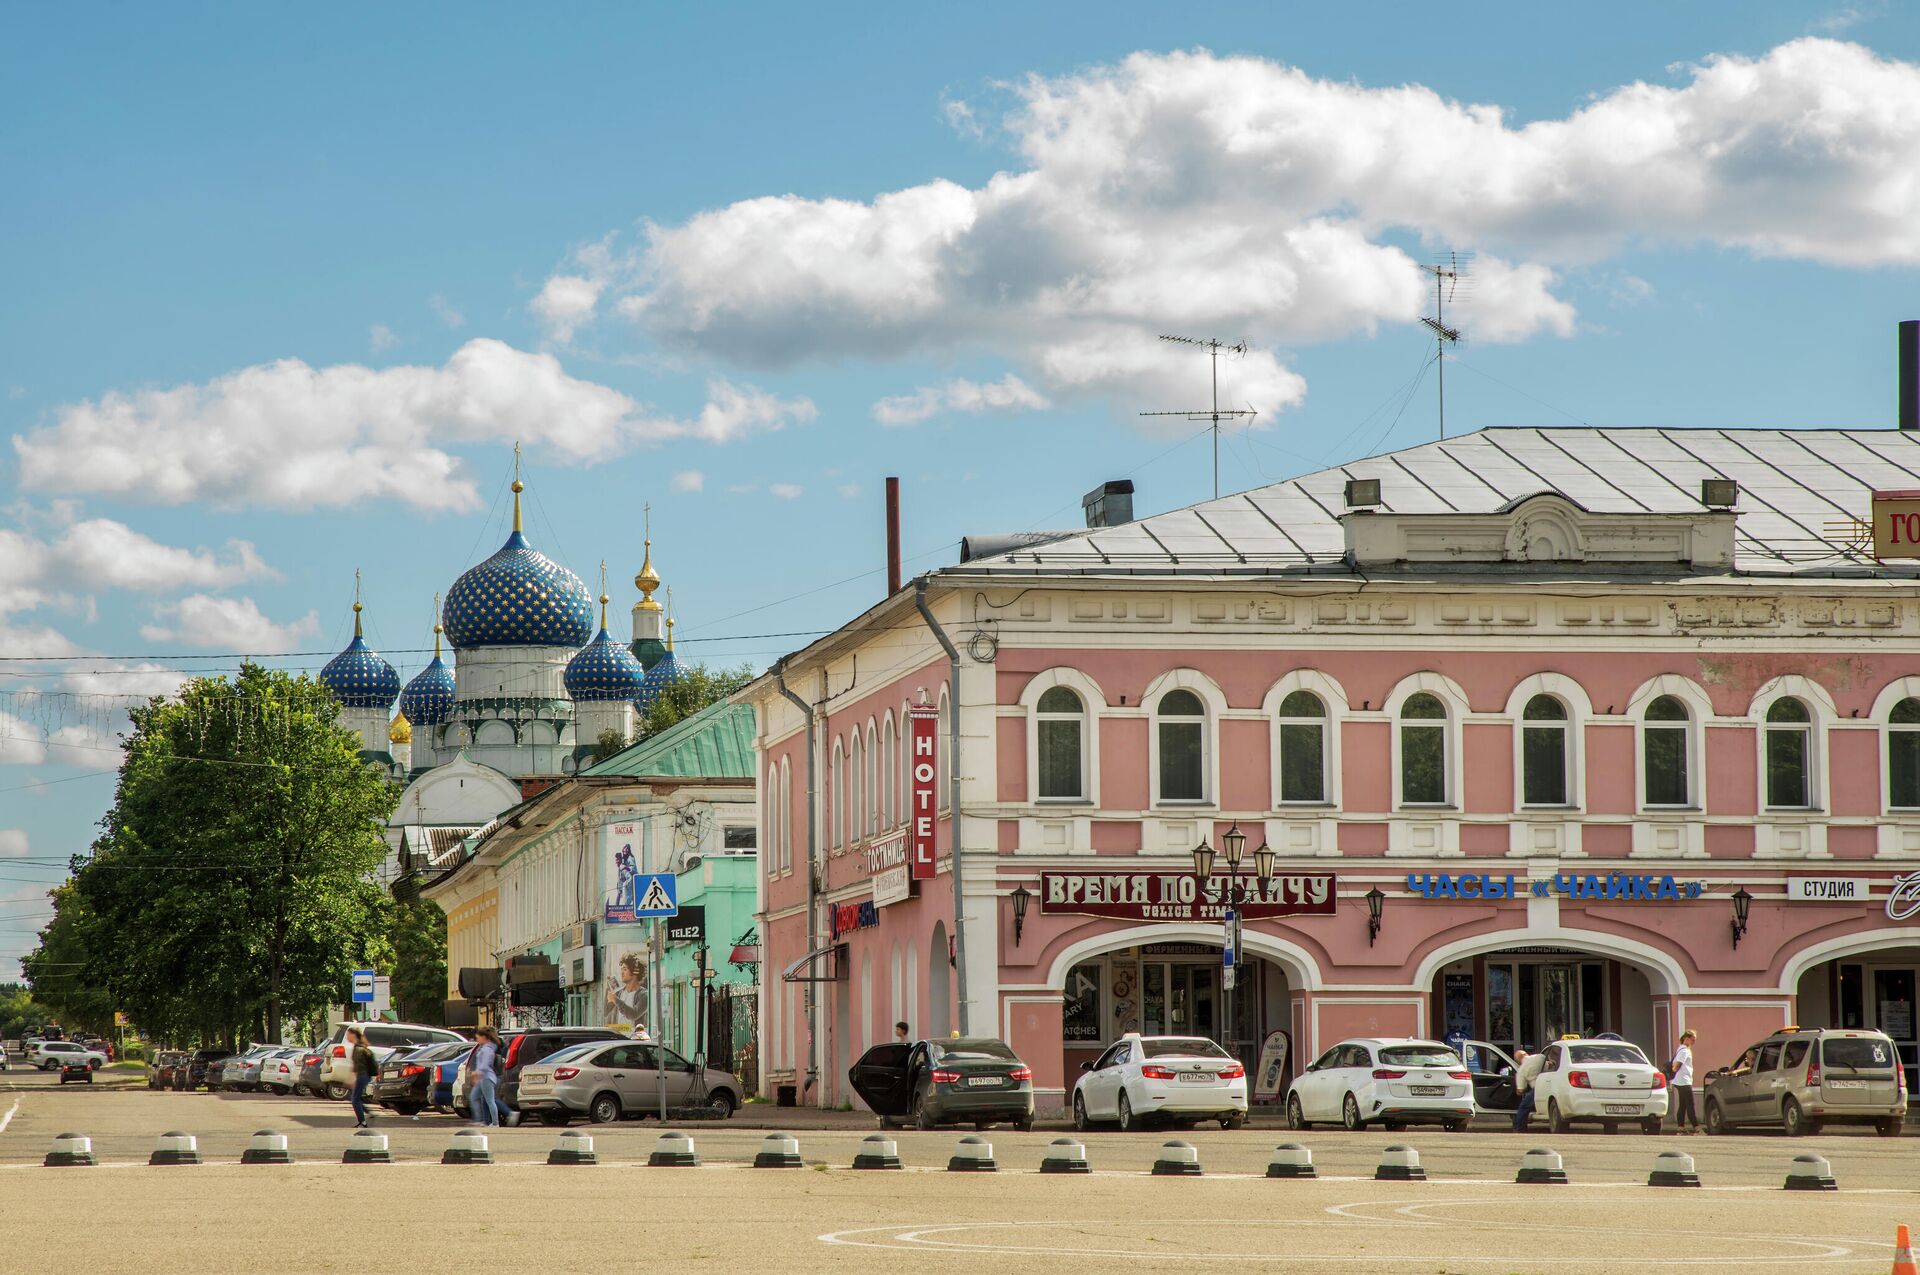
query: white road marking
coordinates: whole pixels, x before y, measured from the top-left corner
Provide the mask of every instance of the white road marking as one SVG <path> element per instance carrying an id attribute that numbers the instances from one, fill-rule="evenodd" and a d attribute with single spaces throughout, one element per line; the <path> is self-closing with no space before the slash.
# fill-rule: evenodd
<path id="1" fill-rule="evenodd" d="M 13 1118 L 20 1108 L 22 1100 L 16 1097 L 11 1107 L 4 1116 L 0 1116 L 0 1133 L 4 1133 Z"/>

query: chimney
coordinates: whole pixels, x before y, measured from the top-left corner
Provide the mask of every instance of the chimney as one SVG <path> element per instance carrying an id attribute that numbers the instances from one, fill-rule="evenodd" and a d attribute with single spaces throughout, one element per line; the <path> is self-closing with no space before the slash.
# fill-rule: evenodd
<path id="1" fill-rule="evenodd" d="M 1898 408 L 1897 427 L 1902 430 L 1920 430 L 1920 320 L 1907 320 L 1898 323 Z"/>
<path id="2" fill-rule="evenodd" d="M 1086 526 L 1091 529 L 1119 526 L 1133 521 L 1133 501 L 1134 485 L 1130 479 L 1107 481 L 1083 497 Z"/>
<path id="3" fill-rule="evenodd" d="M 890 476 L 885 479 L 886 533 L 887 541 L 887 596 L 891 597 L 901 589 L 901 564 L 899 510 L 899 480 L 897 476 Z"/>

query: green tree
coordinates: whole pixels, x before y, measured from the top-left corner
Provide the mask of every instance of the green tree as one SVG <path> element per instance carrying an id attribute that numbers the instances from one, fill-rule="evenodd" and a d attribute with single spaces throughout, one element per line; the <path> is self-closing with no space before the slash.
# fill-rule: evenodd
<path id="1" fill-rule="evenodd" d="M 679 666 L 676 678 L 663 687 L 638 725 L 637 742 L 665 730 L 687 717 L 731 695 L 752 681 L 754 675 L 751 664 L 743 664 L 731 669 L 711 670 L 704 664 Z"/>
<path id="2" fill-rule="evenodd" d="M 18 1039 L 38 1030 L 56 1016 L 47 1006 L 36 999 L 27 985 L 16 983 L 0 984 L 0 1040 Z"/>
<path id="3" fill-rule="evenodd" d="M 235 1039 L 242 1031 L 282 1040 L 283 1025 L 343 999 L 351 969 L 390 959 L 389 899 L 370 876 L 388 853 L 381 830 L 399 794 L 393 784 L 358 758 L 356 736 L 336 726 L 338 706 L 328 690 L 312 680 L 247 664 L 235 679 L 194 678 L 173 698 L 135 709 L 115 799 L 90 858 L 76 861 L 72 887 L 86 907 L 77 926 L 84 975 L 142 1027 L 170 1038 Z"/>
<path id="4" fill-rule="evenodd" d="M 391 943 L 393 954 L 391 993 L 399 1016 L 403 1021 L 442 1026 L 447 992 L 447 929 L 444 911 L 430 899 L 415 899 L 392 908 Z"/>
<path id="5" fill-rule="evenodd" d="M 50 1020 L 104 1034 L 111 1028 L 116 1006 L 91 969 L 89 957 L 97 941 L 98 922 L 76 890 L 71 880 L 48 891 L 56 916 L 40 934 L 40 946 L 20 963 L 33 993 L 31 1000 L 46 1008 L 36 1027 Z"/>

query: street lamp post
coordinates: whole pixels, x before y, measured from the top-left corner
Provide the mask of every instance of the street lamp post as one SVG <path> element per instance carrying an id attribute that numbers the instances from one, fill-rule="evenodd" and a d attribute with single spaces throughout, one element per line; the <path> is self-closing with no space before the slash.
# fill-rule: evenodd
<path id="1" fill-rule="evenodd" d="M 1223 947 L 1231 956 L 1231 964 L 1223 958 L 1221 988 L 1222 1043 L 1237 1057 L 1234 1046 L 1237 1024 L 1234 1014 L 1234 993 L 1238 967 L 1242 959 L 1243 937 L 1241 907 L 1244 892 L 1238 883 L 1238 872 L 1245 855 L 1247 838 L 1235 822 L 1223 836 L 1220 858 L 1224 860 L 1225 874 L 1222 894 L 1227 910 L 1223 925 Z M 1213 872 L 1217 852 L 1204 839 L 1193 850 L 1196 876 L 1203 891 Z M 1275 853 L 1265 842 L 1254 854 L 1256 873 L 1263 887 L 1273 874 Z"/>

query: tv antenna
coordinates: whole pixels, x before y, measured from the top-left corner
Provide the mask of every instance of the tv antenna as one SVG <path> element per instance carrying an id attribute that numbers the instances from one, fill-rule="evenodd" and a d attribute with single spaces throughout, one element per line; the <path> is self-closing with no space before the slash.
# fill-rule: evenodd
<path id="1" fill-rule="evenodd" d="M 1458 297 L 1463 281 L 1467 279 L 1472 256 L 1450 251 L 1433 264 L 1420 266 L 1423 271 L 1433 276 L 1435 283 L 1436 311 L 1433 317 L 1422 317 L 1421 322 L 1435 334 L 1437 347 L 1439 415 L 1439 436 L 1445 440 L 1444 358 L 1447 348 L 1458 343 L 1462 336 L 1460 329 L 1446 326 L 1444 314 L 1445 303 Z"/>
<path id="2" fill-rule="evenodd" d="M 1212 406 L 1208 409 L 1173 411 L 1141 412 L 1140 416 L 1179 416 L 1191 420 L 1210 420 L 1213 443 L 1213 485 L 1215 499 L 1220 496 L 1219 467 L 1220 422 L 1224 418 L 1254 417 L 1258 413 L 1250 409 L 1220 409 L 1218 401 L 1218 359 L 1222 353 L 1243 356 L 1249 351 L 1244 341 L 1228 345 L 1216 338 L 1201 339 L 1184 336 L 1161 334 L 1161 340 L 1205 349 L 1209 353 L 1212 371 Z"/>

